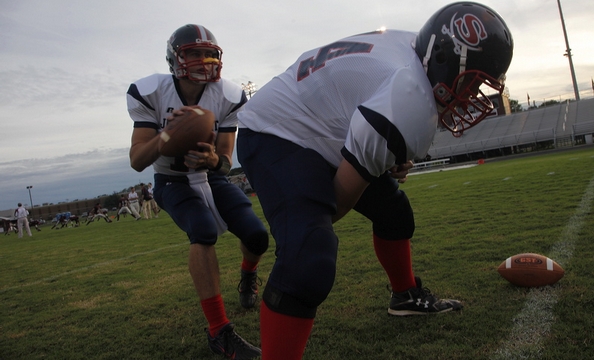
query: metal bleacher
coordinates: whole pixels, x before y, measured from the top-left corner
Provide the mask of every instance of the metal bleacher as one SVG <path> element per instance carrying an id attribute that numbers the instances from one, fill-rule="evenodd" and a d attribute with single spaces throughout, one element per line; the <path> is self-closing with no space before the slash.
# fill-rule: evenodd
<path id="1" fill-rule="evenodd" d="M 449 131 L 438 131 L 428 153 L 432 159 L 449 158 L 461 155 L 484 152 L 500 149 L 523 146 L 552 141 L 553 145 L 566 144 L 574 145 L 577 137 L 594 134 L 594 98 L 571 102 L 567 101 L 559 104 L 498 117 L 494 117 L 483 120 L 480 124 L 464 133 L 460 138 L 453 137 Z"/>

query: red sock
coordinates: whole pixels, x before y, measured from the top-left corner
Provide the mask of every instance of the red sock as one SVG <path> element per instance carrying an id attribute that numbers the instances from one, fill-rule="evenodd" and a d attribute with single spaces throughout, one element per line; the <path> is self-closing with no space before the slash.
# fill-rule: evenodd
<path id="1" fill-rule="evenodd" d="M 262 300 L 260 310 L 260 318 L 261 338 L 262 360 L 301 360 L 313 325 L 314 319 L 300 318 L 290 316 L 271 311 Z"/>
<path id="2" fill-rule="evenodd" d="M 250 261 L 245 258 L 244 257 L 241 265 L 241 269 L 244 271 L 249 273 L 254 272 L 256 271 L 258 266 L 258 262 L 254 262 Z"/>
<path id="3" fill-rule="evenodd" d="M 373 237 L 375 254 L 388 276 L 393 292 L 402 292 L 416 286 L 412 265 L 410 244 L 410 240 L 404 240 L 390 241 L 379 238 L 374 233 Z"/>
<path id="4" fill-rule="evenodd" d="M 203 300 L 200 303 L 206 318 L 209 324 L 209 332 L 211 337 L 215 336 L 221 328 L 230 322 L 227 317 L 226 314 L 223 301 L 221 294 L 219 294 L 211 298 Z"/>

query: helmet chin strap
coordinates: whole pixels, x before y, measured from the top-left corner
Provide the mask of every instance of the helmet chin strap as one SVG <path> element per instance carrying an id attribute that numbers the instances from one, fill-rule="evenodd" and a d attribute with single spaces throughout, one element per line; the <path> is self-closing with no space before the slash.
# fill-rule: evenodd
<path id="1" fill-rule="evenodd" d="M 462 72 L 466 71 L 467 53 L 468 48 L 466 45 L 462 45 L 461 47 L 460 56 L 460 63 L 459 74 L 464 73 Z"/>
<path id="2" fill-rule="evenodd" d="M 459 73 L 460 74 L 464 73 L 466 71 L 467 53 L 468 48 L 466 45 L 462 45 L 461 48 L 460 54 Z M 461 91 L 461 87 L 464 79 L 463 76 L 458 82 L 457 86 L 456 93 L 459 93 Z"/>
<path id="3" fill-rule="evenodd" d="M 435 43 L 436 35 L 434 34 L 432 34 L 429 40 L 429 42 L 427 48 L 425 57 L 423 59 L 423 66 L 426 73 L 428 72 L 428 62 L 430 58 L 433 47 L 434 41 Z"/>

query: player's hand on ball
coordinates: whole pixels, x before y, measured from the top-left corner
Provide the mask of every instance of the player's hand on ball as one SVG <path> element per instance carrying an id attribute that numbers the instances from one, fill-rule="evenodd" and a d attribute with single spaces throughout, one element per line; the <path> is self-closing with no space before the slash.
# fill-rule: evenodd
<path id="1" fill-rule="evenodd" d="M 197 143 L 199 150 L 190 150 L 186 156 L 184 157 L 186 166 L 193 169 L 205 167 L 209 168 L 213 168 L 217 165 L 218 161 L 218 156 L 216 153 L 216 149 L 213 143 L 215 135 L 214 131 L 212 134 L 212 141 L 208 143 L 202 142 Z"/>
<path id="2" fill-rule="evenodd" d="M 191 111 L 196 108 L 202 109 L 199 106 L 195 105 L 196 106 L 184 106 L 178 109 L 173 110 L 171 114 L 165 119 L 169 122 L 171 122 L 175 120 L 186 113 L 187 111 Z"/>
<path id="3" fill-rule="evenodd" d="M 215 122 L 214 114 L 211 111 L 195 106 L 188 107 L 186 106 L 174 111 L 168 118 L 168 122 L 164 129 L 160 132 L 158 146 L 159 153 L 164 156 L 175 157 L 180 157 L 185 156 L 192 150 L 200 152 L 211 152 L 215 136 L 213 131 Z M 206 143 L 207 147 L 204 149 L 199 146 L 198 143 Z M 204 158 L 204 155 L 199 158 Z"/>
<path id="4" fill-rule="evenodd" d="M 390 175 L 391 177 L 396 179 L 400 183 L 404 183 L 407 179 L 407 177 L 409 170 L 413 168 L 413 164 L 412 160 L 407 162 L 393 167 L 389 169 Z"/>

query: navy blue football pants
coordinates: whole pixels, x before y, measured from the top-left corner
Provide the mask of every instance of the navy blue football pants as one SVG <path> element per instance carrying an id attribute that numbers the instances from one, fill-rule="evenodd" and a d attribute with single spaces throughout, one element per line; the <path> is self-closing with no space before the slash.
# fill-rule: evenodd
<path id="1" fill-rule="evenodd" d="M 315 317 L 316 307 L 325 300 L 334 284 L 338 243 L 338 239 L 333 230 L 332 217 L 337 210 L 333 182 L 336 169 L 314 150 L 301 147 L 293 143 L 275 136 L 254 132 L 248 129 L 240 129 L 237 144 L 238 158 L 252 186 L 256 191 L 276 244 L 276 260 L 264 291 L 263 298 L 269 308 L 277 312 L 292 316 L 307 318 Z M 386 174 L 372 181 L 354 208 L 372 221 L 374 233 L 382 239 L 391 240 L 411 239 L 414 231 L 414 216 L 407 197 L 398 187 L 398 182 Z"/>
<path id="2" fill-rule="evenodd" d="M 187 233 L 190 243 L 196 243 L 208 245 L 214 245 L 217 240 L 217 226 L 211 211 L 206 205 L 204 201 L 188 184 L 188 179 L 184 176 L 171 176 L 160 174 L 155 174 L 155 183 L 154 198 L 158 205 L 169 214 L 178 227 Z M 208 174 L 208 180 L 216 206 L 222 218 L 226 223 L 229 231 L 239 238 L 249 251 L 257 255 L 263 254 L 268 249 L 268 232 L 261 220 L 253 212 L 251 202 L 239 187 L 229 182 L 224 175 Z"/>

